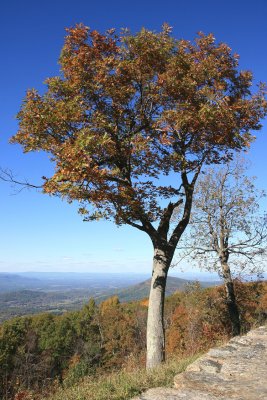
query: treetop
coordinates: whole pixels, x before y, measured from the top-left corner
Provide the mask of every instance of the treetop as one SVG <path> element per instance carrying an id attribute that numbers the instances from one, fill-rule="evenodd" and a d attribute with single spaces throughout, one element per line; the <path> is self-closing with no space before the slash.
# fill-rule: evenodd
<path id="1" fill-rule="evenodd" d="M 248 71 L 238 71 L 238 56 L 224 43 L 217 44 L 213 35 L 200 33 L 194 42 L 173 39 L 170 28 L 166 23 L 159 33 L 143 29 L 134 35 L 123 29 L 119 34 L 112 28 L 104 34 L 80 24 L 66 30 L 67 34 L 60 57 L 61 75 L 46 79 L 47 91 L 43 96 L 35 90 L 29 90 L 18 114 L 19 130 L 11 141 L 22 144 L 25 152 L 42 150 L 47 152 L 55 164 L 55 173 L 51 178 L 44 177 L 43 192 L 66 197 L 68 201 L 78 200 L 85 205 L 90 203 L 96 211 L 87 218 L 115 218 L 116 223 L 132 223 L 141 219 L 152 222 L 162 216 L 161 201 L 178 197 L 184 185 L 189 184 L 188 177 L 191 172 L 195 173 L 203 164 L 220 163 L 230 159 L 233 151 L 241 151 L 248 147 L 253 139 L 251 131 L 260 129 L 260 119 L 266 115 L 267 108 L 263 86 L 256 94 L 251 94 L 252 74 Z M 162 175 L 169 176 L 168 184 L 160 182 Z M 81 207 L 81 213 L 87 215 L 87 207 Z M 175 179 L 173 172 L 179 175 Z"/>

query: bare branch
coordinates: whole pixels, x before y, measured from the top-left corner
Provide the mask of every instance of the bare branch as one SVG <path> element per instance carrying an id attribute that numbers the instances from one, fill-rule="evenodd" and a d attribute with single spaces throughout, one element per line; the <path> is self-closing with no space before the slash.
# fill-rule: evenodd
<path id="1" fill-rule="evenodd" d="M 228 262 L 241 270 L 247 269 L 255 272 L 255 266 L 262 267 L 262 259 L 266 256 L 267 234 L 266 216 L 259 216 L 259 200 L 263 194 L 254 187 L 254 178 L 248 178 L 245 174 L 245 163 L 237 161 L 218 169 L 207 169 L 204 175 L 198 182 L 194 197 L 195 201 L 189 234 L 183 237 L 179 250 L 184 251 L 182 255 L 183 259 L 186 257 L 194 262 L 199 264 L 206 268 L 211 264 L 219 270 L 221 261 Z"/>
<path id="2" fill-rule="evenodd" d="M 18 191 L 19 192 L 20 192 L 25 189 L 33 189 L 31 188 L 38 189 L 42 189 L 43 187 L 43 185 L 37 185 L 30 183 L 26 180 L 22 181 L 18 180 L 14 177 L 13 172 L 9 169 L 4 169 L 0 168 L 0 180 L 4 181 L 5 182 L 10 183 L 19 188 Z"/>

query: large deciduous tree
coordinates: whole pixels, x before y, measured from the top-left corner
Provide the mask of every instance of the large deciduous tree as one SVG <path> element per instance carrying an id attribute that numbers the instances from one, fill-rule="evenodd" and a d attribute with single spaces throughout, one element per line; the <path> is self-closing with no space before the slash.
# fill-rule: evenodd
<path id="1" fill-rule="evenodd" d="M 47 152 L 55 164 L 55 173 L 51 178 L 44 177 L 43 191 L 72 201 L 76 200 L 81 203 L 80 211 L 87 220 L 102 218 L 114 220 L 117 225 L 128 224 L 148 234 L 154 247 L 153 267 L 149 305 L 147 332 L 147 367 L 154 367 L 164 359 L 164 336 L 163 313 L 166 279 L 175 248 L 189 221 L 195 183 L 203 164 L 220 163 L 231 157 L 232 152 L 244 150 L 252 140 L 250 130 L 260 129 L 259 119 L 266 114 L 266 104 L 262 87 L 254 96 L 250 91 L 252 76 L 250 72 L 238 72 L 238 58 L 225 43 L 216 44 L 213 35 L 200 34 L 193 43 L 186 40 L 175 40 L 170 33 L 171 29 L 165 24 L 160 34 L 143 29 L 133 36 L 125 30 L 118 36 L 113 29 L 101 34 L 82 25 L 68 29 L 60 59 L 61 75 L 47 80 L 47 92 L 42 96 L 35 90 L 29 90 L 18 115 L 20 127 L 12 142 L 21 144 L 26 152 L 42 150 Z M 181 218 L 170 233 L 170 222 L 174 209 L 182 204 L 183 210 Z"/>
<path id="2" fill-rule="evenodd" d="M 186 256 L 200 267 L 210 271 L 216 271 L 223 280 L 225 288 L 225 299 L 231 324 L 233 336 L 239 335 L 241 331 L 240 317 L 237 303 L 232 275 L 257 274 L 263 271 L 263 263 L 266 258 L 267 231 L 266 216 L 260 212 L 260 200 L 265 196 L 264 192 L 257 189 L 254 182 L 255 178 L 246 176 L 247 165 L 244 160 L 239 158 L 219 168 L 208 168 L 198 181 L 194 192 L 194 204 L 190 224 L 189 233 L 183 236 L 182 242 L 185 247 L 182 259 Z"/>

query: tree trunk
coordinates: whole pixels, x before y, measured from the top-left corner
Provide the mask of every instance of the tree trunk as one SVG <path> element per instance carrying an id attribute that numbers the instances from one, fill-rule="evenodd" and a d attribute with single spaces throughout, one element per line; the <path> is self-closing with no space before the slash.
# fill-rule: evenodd
<path id="1" fill-rule="evenodd" d="M 147 325 L 147 369 L 156 367 L 165 360 L 165 338 L 163 314 L 164 314 L 164 308 L 165 290 L 168 270 L 169 268 L 170 262 L 164 251 L 158 249 L 154 249 L 153 268 L 149 301 Z"/>
<path id="2" fill-rule="evenodd" d="M 232 336 L 235 336 L 240 335 L 241 328 L 240 323 L 240 317 L 238 307 L 237 307 L 235 294 L 234 287 L 231 275 L 230 269 L 227 263 L 222 263 L 222 266 L 224 283 L 226 291 L 226 301 L 232 328 Z"/>

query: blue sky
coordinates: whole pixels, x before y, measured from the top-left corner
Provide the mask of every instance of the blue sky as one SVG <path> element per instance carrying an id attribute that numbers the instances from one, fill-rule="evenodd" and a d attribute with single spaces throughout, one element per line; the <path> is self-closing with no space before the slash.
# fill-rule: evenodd
<path id="1" fill-rule="evenodd" d="M 41 91 L 45 89 L 43 82 L 47 77 L 57 75 L 59 70 L 57 62 L 65 33 L 64 28 L 82 22 L 92 28 L 102 31 L 112 27 L 118 28 L 129 27 L 133 33 L 143 27 L 159 31 L 163 22 L 168 22 L 173 28 L 173 35 L 178 38 L 193 39 L 198 31 L 206 33 L 213 32 L 217 40 L 225 42 L 236 52 L 240 54 L 240 68 L 253 70 L 255 82 L 267 81 L 267 26 L 266 22 L 267 8 L 267 0 L 240 1 L 189 0 L 185 1 L 173 0 L 158 1 L 146 0 L 131 2 L 122 1 L 62 0 L 30 1 L 11 0 L 1 2 L 0 9 L 1 72 L 0 77 L 0 166 L 11 168 L 19 178 L 26 178 L 38 184 L 40 176 L 47 175 L 53 171 L 44 154 L 23 154 L 19 146 L 8 144 L 8 139 L 16 132 L 17 124 L 15 117 L 27 89 L 34 87 Z M 29 191 L 25 190 L 16 194 L 10 186 L 0 182 L 0 272 L 38 271 L 123 272 L 149 273 L 151 269 L 152 246 L 146 235 L 132 228 L 125 227 L 117 228 L 114 224 L 105 222 L 91 223 L 84 223 L 77 214 L 75 206 L 67 204 L 58 199 L 43 195 L 33 190 Z M 266 173 L 267 169 L 267 125 L 265 121 L 264 127 L 252 147 L 248 156 L 252 163 L 251 174 L 258 176 L 258 186 L 267 189 Z"/>

